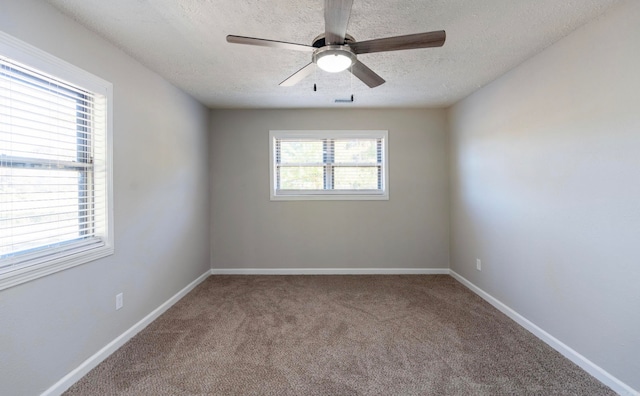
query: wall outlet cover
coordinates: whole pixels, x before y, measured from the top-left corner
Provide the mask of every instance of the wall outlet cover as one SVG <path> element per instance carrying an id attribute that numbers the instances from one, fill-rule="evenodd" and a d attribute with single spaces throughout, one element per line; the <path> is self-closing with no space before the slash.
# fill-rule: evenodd
<path id="1" fill-rule="evenodd" d="M 123 306 L 123 293 L 120 293 L 116 295 L 116 310 L 118 310 L 122 308 Z"/>

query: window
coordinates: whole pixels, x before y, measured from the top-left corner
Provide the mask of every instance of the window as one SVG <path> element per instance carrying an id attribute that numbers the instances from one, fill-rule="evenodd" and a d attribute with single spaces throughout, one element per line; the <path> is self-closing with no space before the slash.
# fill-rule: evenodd
<path id="1" fill-rule="evenodd" d="M 388 200 L 387 131 L 270 131 L 270 148 L 271 200 L 315 199 L 330 200 Z"/>
<path id="2" fill-rule="evenodd" d="M 108 111 L 111 107 L 111 84 L 42 52 L 5 34 L 0 34 L 0 289 L 8 287 L 113 253 L 110 159 L 110 126 Z"/>

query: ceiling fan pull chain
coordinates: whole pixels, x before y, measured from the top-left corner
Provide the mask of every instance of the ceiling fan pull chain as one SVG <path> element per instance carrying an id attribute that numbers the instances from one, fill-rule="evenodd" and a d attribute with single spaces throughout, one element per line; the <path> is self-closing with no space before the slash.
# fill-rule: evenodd
<path id="1" fill-rule="evenodd" d="M 350 67 L 350 90 L 352 94 L 351 97 L 351 101 L 353 102 L 353 67 L 353 63 Z"/>
<path id="2" fill-rule="evenodd" d="M 318 78 L 317 77 L 317 67 L 315 67 L 314 70 L 314 81 L 315 81 L 314 84 L 314 92 L 317 92 L 317 88 L 316 81 L 317 83 Z"/>

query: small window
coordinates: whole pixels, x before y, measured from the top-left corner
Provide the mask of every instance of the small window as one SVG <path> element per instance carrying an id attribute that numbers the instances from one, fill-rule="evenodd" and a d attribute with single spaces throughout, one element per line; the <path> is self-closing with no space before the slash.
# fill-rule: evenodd
<path id="1" fill-rule="evenodd" d="M 8 287 L 113 253 L 109 150 L 109 124 L 107 116 L 111 94 L 110 84 L 6 35 L 0 36 L 0 289 Z"/>
<path id="2" fill-rule="evenodd" d="M 270 146 L 271 200 L 319 199 L 324 200 L 388 200 L 387 131 L 270 131 Z"/>

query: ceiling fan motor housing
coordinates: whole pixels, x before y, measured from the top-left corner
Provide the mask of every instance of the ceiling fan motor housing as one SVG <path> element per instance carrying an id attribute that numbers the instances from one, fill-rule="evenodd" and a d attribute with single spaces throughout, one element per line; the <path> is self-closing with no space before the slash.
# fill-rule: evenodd
<path id="1" fill-rule="evenodd" d="M 325 46 L 326 45 L 327 45 L 325 38 L 325 33 L 321 33 L 312 40 L 312 42 L 311 46 L 316 48 L 320 48 Z M 345 34 L 344 41 L 343 45 L 348 45 L 352 43 L 355 43 L 356 41 L 353 36 L 349 35 L 350 34 Z"/>

